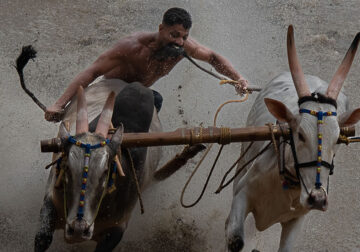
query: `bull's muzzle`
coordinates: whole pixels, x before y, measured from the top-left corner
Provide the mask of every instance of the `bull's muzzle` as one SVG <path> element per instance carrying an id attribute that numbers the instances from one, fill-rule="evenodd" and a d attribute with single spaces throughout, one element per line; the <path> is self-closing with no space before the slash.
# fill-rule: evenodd
<path id="1" fill-rule="evenodd" d="M 307 200 L 307 207 L 312 210 L 314 209 L 317 210 L 326 211 L 328 206 L 328 199 L 326 190 L 322 187 L 318 188 L 320 189 L 313 188 L 311 191 Z"/>
<path id="2" fill-rule="evenodd" d="M 68 243 L 79 242 L 89 240 L 92 238 L 94 225 L 89 226 L 89 225 L 86 220 L 82 219 L 80 220 L 75 220 L 70 224 L 66 224 L 65 237 Z"/>

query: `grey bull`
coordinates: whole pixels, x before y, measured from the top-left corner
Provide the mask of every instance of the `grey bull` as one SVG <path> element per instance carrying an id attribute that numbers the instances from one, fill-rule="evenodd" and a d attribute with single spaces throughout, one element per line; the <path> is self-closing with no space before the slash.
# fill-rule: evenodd
<path id="1" fill-rule="evenodd" d="M 88 116 L 92 112 L 87 110 L 85 95 L 83 89 L 79 88 L 75 115 L 76 125 L 76 131 L 74 136 L 70 136 L 70 133 L 62 122 L 59 133 L 65 143 L 63 147 L 66 159 L 61 161 L 60 165 L 64 170 L 62 178 L 53 166 L 48 180 L 44 202 L 40 215 L 40 226 L 35 239 L 35 251 L 44 251 L 48 249 L 55 229 L 64 229 L 65 240 L 70 243 L 92 240 L 97 242 L 96 251 L 111 251 L 119 243 L 126 228 L 133 209 L 138 199 L 138 195 L 135 174 L 141 192 L 151 180 L 158 164 L 160 153 L 159 147 L 139 148 L 132 148 L 129 152 L 125 149 L 121 150 L 122 132 L 152 132 L 161 130 L 161 125 L 154 107 L 152 91 L 138 83 L 123 85 L 115 99 L 115 93 L 111 92 L 100 115 L 89 123 Z M 113 161 L 115 154 L 118 154 L 125 176 L 121 176 L 115 172 Z M 117 129 L 110 140 L 106 140 L 111 120 Z M 99 88 L 113 84 L 119 89 L 120 84 L 107 79 Z M 114 192 L 108 193 L 110 179 L 116 188 Z M 94 93 L 99 93 L 99 89 L 89 87 L 88 93 L 95 89 Z M 60 179 L 63 183 L 57 183 Z"/>
<path id="2" fill-rule="evenodd" d="M 68 105 L 64 114 L 60 116 L 62 120 L 59 130 L 58 138 L 60 142 L 57 149 L 50 150 L 60 154 L 53 155 L 54 162 L 47 167 L 52 166 L 47 183 L 43 205 L 40 212 L 40 226 L 35 238 L 35 251 L 45 251 L 50 247 L 55 229 L 64 229 L 64 237 L 67 242 L 72 243 L 93 240 L 97 242 L 96 251 L 112 251 L 120 241 L 129 221 L 133 209 L 139 197 L 141 205 L 141 193 L 150 183 L 163 180 L 170 176 L 184 165 L 187 161 L 206 147 L 200 144 L 188 146 L 160 169 L 156 170 L 161 154 L 161 147 L 135 147 L 126 149 L 121 145 L 123 133 L 152 133 L 163 131 L 158 116 L 160 96 L 140 83 L 127 83 L 118 79 L 103 79 L 88 86 L 85 91 L 80 86 L 77 94 Z M 26 86 L 24 78 L 23 70 L 29 60 L 36 57 L 36 50 L 31 45 L 23 47 L 21 53 L 16 61 L 16 69 L 19 75 L 22 88 L 44 112 L 45 107 Z M 108 138 L 108 130 L 112 123 L 117 130 Z"/>
<path id="3" fill-rule="evenodd" d="M 295 240 L 299 235 L 304 217 L 310 210 L 315 209 L 325 211 L 328 206 L 327 192 L 329 175 L 333 167 L 333 161 L 337 148 L 336 144 L 339 134 L 339 127 L 353 125 L 360 119 L 360 109 L 349 111 L 346 97 L 340 90 L 349 71 L 360 40 L 360 33 L 357 34 L 340 66 L 329 84 L 317 77 L 303 74 L 296 53 L 293 34 L 293 27 L 289 26 L 287 38 L 287 45 L 289 65 L 291 73 L 285 73 L 281 74 L 271 81 L 259 94 L 248 116 L 247 125 L 261 126 L 269 122 L 273 123 L 278 122 L 288 123 L 291 129 L 292 137 L 289 144 L 282 142 L 277 153 L 273 146 L 239 174 L 233 185 L 233 199 L 230 213 L 226 222 L 226 230 L 227 250 L 234 252 L 241 251 L 244 245 L 244 222 L 249 213 L 253 214 L 256 227 L 260 232 L 277 223 L 281 223 L 282 228 L 279 251 L 292 251 Z M 262 149 L 268 143 L 258 142 L 251 146 L 238 168 Z M 245 144 L 242 147 L 242 154 L 249 145 Z"/>

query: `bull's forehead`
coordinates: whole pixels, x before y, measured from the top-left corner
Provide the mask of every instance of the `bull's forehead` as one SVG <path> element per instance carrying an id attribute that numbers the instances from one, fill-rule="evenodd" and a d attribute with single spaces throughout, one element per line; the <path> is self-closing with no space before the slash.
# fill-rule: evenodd
<path id="1" fill-rule="evenodd" d="M 77 135 L 74 138 L 78 141 L 80 141 L 85 144 L 88 144 L 92 145 L 100 143 L 100 142 L 106 140 L 101 136 L 100 135 L 93 133 L 88 133 L 90 132 L 86 133 L 85 133 Z"/>
<path id="2" fill-rule="evenodd" d="M 109 157 L 109 151 L 106 146 L 104 147 L 100 147 L 95 149 L 91 149 L 90 158 L 88 164 L 89 168 L 96 167 L 101 167 L 105 166 Z M 85 149 L 76 145 L 72 145 L 69 151 L 69 165 L 73 168 L 80 171 L 84 165 L 85 153 Z M 93 133 L 85 133 L 74 137 L 76 140 L 81 142 L 84 144 L 96 145 L 105 140 L 100 136 Z"/>
<path id="3" fill-rule="evenodd" d="M 306 101 L 308 102 L 303 102 L 300 107 L 301 108 L 311 110 L 327 112 L 327 111 L 336 112 L 337 109 L 332 105 L 327 103 L 320 103 L 312 101 Z"/>
<path id="4" fill-rule="evenodd" d="M 339 130 L 339 125 L 337 120 L 337 116 L 323 116 L 323 124 L 319 127 L 321 127 L 321 131 L 324 136 L 323 143 L 327 143 L 332 144 L 338 139 Z M 318 130 L 318 117 L 307 113 L 300 113 L 301 118 L 299 130 L 303 131 L 306 134 L 314 139 L 314 142 L 317 146 Z M 300 108 L 310 110 L 326 112 L 336 112 L 336 108 L 333 105 L 324 103 L 319 103 L 310 101 L 305 103 L 301 104 Z"/>

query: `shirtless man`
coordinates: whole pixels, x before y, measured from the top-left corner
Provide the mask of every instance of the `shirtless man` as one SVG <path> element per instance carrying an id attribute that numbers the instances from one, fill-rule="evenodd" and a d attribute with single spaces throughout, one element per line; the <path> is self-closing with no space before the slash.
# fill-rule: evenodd
<path id="1" fill-rule="evenodd" d="M 217 71 L 233 80 L 237 80 L 239 84 L 236 87 L 237 91 L 245 90 L 248 84 L 246 80 L 234 69 L 230 62 L 220 55 L 200 44 L 188 36 L 192 23 L 190 14 L 186 10 L 179 8 L 171 8 L 165 12 L 162 23 L 159 26 L 158 32 L 149 33 L 147 32 L 141 32 L 133 34 L 122 39 L 111 49 L 100 55 L 98 59 L 82 72 L 76 76 L 74 80 L 68 86 L 64 93 L 52 106 L 48 107 L 45 113 L 45 119 L 49 121 L 59 121 L 61 113 L 66 105 L 76 93 L 79 86 L 83 86 L 85 88 L 98 77 L 102 76 L 106 79 L 120 79 L 128 83 L 135 82 L 139 82 L 148 87 L 152 86 L 158 79 L 168 74 L 178 62 L 184 58 L 184 52 L 189 56 L 206 62 L 213 66 Z"/>

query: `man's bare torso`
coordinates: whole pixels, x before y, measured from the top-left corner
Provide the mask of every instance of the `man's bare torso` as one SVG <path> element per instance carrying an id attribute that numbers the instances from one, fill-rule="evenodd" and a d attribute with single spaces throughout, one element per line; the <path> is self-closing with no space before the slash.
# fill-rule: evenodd
<path id="1" fill-rule="evenodd" d="M 121 79 L 129 83 L 134 82 L 139 82 L 148 87 L 150 86 L 160 78 L 168 74 L 173 68 L 183 57 L 181 56 L 175 59 L 168 58 L 162 61 L 155 59 L 154 54 L 156 50 L 154 44 L 156 33 L 136 33 L 121 40 L 115 45 L 113 53 L 117 54 L 116 58 L 118 58 L 119 62 L 116 67 L 107 72 L 104 76 L 106 78 L 114 78 Z"/>

